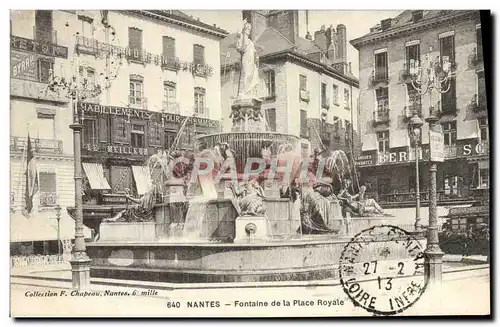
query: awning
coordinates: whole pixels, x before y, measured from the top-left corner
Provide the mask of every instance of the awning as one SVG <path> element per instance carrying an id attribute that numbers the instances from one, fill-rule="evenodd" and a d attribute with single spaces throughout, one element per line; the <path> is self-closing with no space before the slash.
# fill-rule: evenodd
<path id="1" fill-rule="evenodd" d="M 150 172 L 149 167 L 145 166 L 132 166 L 133 174 L 135 180 L 137 191 L 138 194 L 141 195 L 145 194 L 150 188 L 152 184 L 151 180 L 151 176 Z"/>
<path id="2" fill-rule="evenodd" d="M 82 163 L 82 165 L 89 181 L 92 190 L 107 190 L 111 189 L 110 185 L 104 176 L 104 171 L 102 165 L 97 163 Z"/>
<path id="3" fill-rule="evenodd" d="M 21 242 L 42 241 L 57 240 L 57 221 L 55 213 L 52 209 L 51 211 L 33 212 L 30 218 L 26 218 L 22 213 L 17 211 L 10 215 L 10 242 Z M 75 222 L 63 208 L 61 212 L 60 227 L 60 239 L 74 239 L 75 231 Z M 89 228 L 83 225 L 83 230 L 85 238 L 91 238 L 91 232 Z"/>
<path id="4" fill-rule="evenodd" d="M 479 125 L 478 120 L 466 120 L 462 122 L 460 122 L 460 126 L 457 126 L 457 139 L 461 140 L 464 139 L 478 138 L 479 136 Z"/>
<path id="5" fill-rule="evenodd" d="M 377 138 L 376 134 L 372 133 L 366 133 L 368 134 L 364 134 L 362 140 L 362 151 L 369 151 L 376 150 L 378 147 Z"/>

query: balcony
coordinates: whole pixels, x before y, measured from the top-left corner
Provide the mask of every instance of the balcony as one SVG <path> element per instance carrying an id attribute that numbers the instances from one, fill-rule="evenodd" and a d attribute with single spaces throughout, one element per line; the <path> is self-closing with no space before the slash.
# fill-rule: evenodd
<path id="1" fill-rule="evenodd" d="M 163 101 L 162 104 L 162 111 L 166 113 L 170 113 L 180 115 L 180 105 L 178 102 L 172 101 Z"/>
<path id="2" fill-rule="evenodd" d="M 299 93 L 300 99 L 302 101 L 309 103 L 310 99 L 310 92 L 307 90 L 305 90 L 301 89 Z"/>
<path id="3" fill-rule="evenodd" d="M 381 71 L 379 70 L 373 70 L 371 75 L 369 79 L 372 86 L 376 88 L 380 86 L 384 86 L 388 84 L 389 80 L 388 70 Z"/>
<path id="4" fill-rule="evenodd" d="M 471 100 L 471 102 L 468 107 L 474 111 L 474 112 L 478 112 L 478 113 L 486 110 L 487 109 L 486 102 L 486 95 L 484 94 L 482 94 L 478 96 L 478 94 L 475 94 Z"/>
<path id="5" fill-rule="evenodd" d="M 132 62 L 139 63 L 145 65 L 146 65 L 146 60 L 143 49 L 137 49 L 129 48 L 127 49 L 126 58 L 129 63 Z"/>
<path id="6" fill-rule="evenodd" d="M 130 108 L 141 109 L 147 110 L 147 98 L 143 97 L 139 97 L 129 96 L 129 106 Z"/>
<path id="7" fill-rule="evenodd" d="M 45 29 L 35 26 L 33 26 L 33 39 L 39 42 L 44 43 L 49 43 L 55 45 L 57 45 L 57 31 L 50 29 Z"/>
<path id="8" fill-rule="evenodd" d="M 77 36 L 76 43 L 76 52 L 79 53 L 87 54 L 97 56 L 99 51 L 99 43 L 98 41 L 94 39 L 81 36 Z"/>
<path id="9" fill-rule="evenodd" d="M 164 60 L 161 65 L 161 68 L 164 70 L 169 70 L 177 72 L 180 70 L 181 66 L 181 64 L 179 58 L 175 57 L 171 57 L 163 56 Z"/>
<path id="10" fill-rule="evenodd" d="M 41 190 L 40 195 L 40 206 L 43 207 L 55 207 L 57 204 L 57 193 L 55 192 L 42 192 Z"/>
<path id="11" fill-rule="evenodd" d="M 407 122 L 413 117 L 416 115 L 421 118 L 422 118 L 422 110 L 421 103 L 415 103 L 404 107 L 404 114 L 405 122 Z"/>
<path id="12" fill-rule="evenodd" d="M 328 98 L 323 97 L 321 101 L 321 104 L 322 108 L 329 109 L 330 107 L 330 99 Z"/>
<path id="13" fill-rule="evenodd" d="M 377 109 L 374 113 L 373 124 L 375 126 L 379 124 L 388 123 L 390 122 L 389 109 L 389 100 L 387 99 L 381 99 L 377 100 Z"/>
<path id="14" fill-rule="evenodd" d="M 193 116 L 195 116 L 201 118 L 209 118 L 209 108 L 205 107 L 200 107 L 194 106 L 193 109 Z"/>
<path id="15" fill-rule="evenodd" d="M 61 140 L 41 139 L 32 138 L 31 141 L 32 147 L 36 154 L 63 154 L 63 143 Z M 14 136 L 10 138 L 10 151 L 13 153 L 22 153 L 25 151 L 27 144 L 27 137 L 16 137 Z"/>
<path id="16" fill-rule="evenodd" d="M 212 68 L 208 65 L 204 63 L 200 63 L 194 62 L 190 64 L 192 65 L 191 70 L 193 74 L 193 76 L 196 76 L 205 78 L 212 75 Z"/>

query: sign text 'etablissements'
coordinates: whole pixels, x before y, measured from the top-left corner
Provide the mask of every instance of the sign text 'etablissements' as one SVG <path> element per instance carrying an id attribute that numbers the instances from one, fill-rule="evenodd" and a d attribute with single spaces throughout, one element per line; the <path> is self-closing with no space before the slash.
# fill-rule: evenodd
<path id="1" fill-rule="evenodd" d="M 444 141 L 444 136 L 442 133 L 433 131 L 429 131 L 430 149 L 430 160 L 436 162 L 444 162 L 445 158 Z"/>
<path id="2" fill-rule="evenodd" d="M 11 35 L 11 48 L 34 53 L 41 54 L 49 56 L 62 58 L 67 59 L 68 55 L 68 48 L 66 47 L 50 43 L 38 41 L 21 37 Z"/>
<path id="3" fill-rule="evenodd" d="M 80 102 L 78 104 L 80 110 L 81 110 L 102 115 L 107 114 L 107 115 L 124 116 L 131 118 L 151 119 L 156 114 L 157 121 L 161 121 L 162 117 L 165 123 L 181 124 L 187 116 L 185 116 L 169 113 L 165 113 L 153 112 L 141 109 L 103 105 Z M 210 119 L 195 117 L 190 117 L 190 123 L 195 123 L 199 126 L 214 127 L 218 127 L 218 122 Z"/>

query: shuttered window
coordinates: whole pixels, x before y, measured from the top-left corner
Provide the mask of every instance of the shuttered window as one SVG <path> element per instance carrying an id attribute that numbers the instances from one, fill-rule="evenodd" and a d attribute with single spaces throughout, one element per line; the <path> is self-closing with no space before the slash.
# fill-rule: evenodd
<path id="1" fill-rule="evenodd" d="M 36 10 L 35 15 L 35 41 L 39 41 L 52 43 L 52 11 L 48 10 Z"/>
<path id="2" fill-rule="evenodd" d="M 113 140 L 113 142 L 122 144 L 125 143 L 129 143 L 130 128 L 130 124 L 126 122 L 126 118 L 124 117 L 115 117 L 112 122 L 113 128 L 112 134 Z"/>
<path id="3" fill-rule="evenodd" d="M 168 62 L 168 59 L 175 58 L 175 39 L 167 36 L 163 36 L 163 47 L 162 45 L 163 51 L 163 56 Z"/>
<path id="4" fill-rule="evenodd" d="M 307 115 L 307 111 L 305 110 L 300 110 L 300 131 L 301 137 L 309 137 L 308 132 Z"/>
<path id="5" fill-rule="evenodd" d="M 142 30 L 133 27 L 129 27 L 129 48 L 133 49 L 142 50 Z"/>
<path id="6" fill-rule="evenodd" d="M 203 46 L 195 44 L 194 46 L 193 44 L 193 62 L 196 64 L 204 64 L 205 62 L 205 50 Z"/>
<path id="7" fill-rule="evenodd" d="M 276 132 L 276 109 L 272 108 L 274 109 L 266 109 L 266 117 L 268 126 L 271 132 Z"/>
<path id="8" fill-rule="evenodd" d="M 53 172 L 39 172 L 40 190 L 40 206 L 44 207 L 51 206 L 55 206 L 57 202 L 56 183 L 56 174 Z"/>

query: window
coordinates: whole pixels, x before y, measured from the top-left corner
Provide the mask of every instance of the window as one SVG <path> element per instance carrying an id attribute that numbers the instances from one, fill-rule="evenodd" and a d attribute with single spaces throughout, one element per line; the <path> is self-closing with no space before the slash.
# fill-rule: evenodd
<path id="1" fill-rule="evenodd" d="M 478 83 L 477 87 L 478 89 L 478 97 L 477 101 L 478 101 L 477 105 L 482 108 L 486 109 L 486 93 L 485 78 L 484 71 L 482 71 L 477 73 Z"/>
<path id="2" fill-rule="evenodd" d="M 478 60 L 482 60 L 483 54 L 482 35 L 482 31 L 480 25 L 477 29 L 476 27 L 477 46 L 477 58 Z"/>
<path id="3" fill-rule="evenodd" d="M 270 130 L 270 131 L 275 132 L 276 132 L 276 109 L 267 109 L 265 110 L 267 123 Z"/>
<path id="4" fill-rule="evenodd" d="M 149 145 L 156 146 L 161 146 L 161 128 L 162 128 L 160 124 L 156 122 L 150 122 L 149 125 Z"/>
<path id="5" fill-rule="evenodd" d="M 414 62 L 420 61 L 420 44 L 413 44 L 415 45 L 410 45 L 406 46 L 406 68 L 409 72 L 411 65 L 412 60 Z"/>
<path id="6" fill-rule="evenodd" d="M 131 135 L 131 146 L 135 148 L 145 148 L 145 129 L 144 125 L 134 124 L 132 124 Z"/>
<path id="7" fill-rule="evenodd" d="M 96 145 L 98 144 L 98 140 L 97 121 L 94 119 L 88 119 L 86 118 L 83 122 L 83 140 L 85 145 Z"/>
<path id="8" fill-rule="evenodd" d="M 175 39 L 167 36 L 163 36 L 162 40 L 163 50 L 162 54 L 163 54 L 164 61 L 168 63 L 170 61 L 174 58 L 176 57 Z"/>
<path id="9" fill-rule="evenodd" d="M 489 169 L 479 169 L 479 187 L 482 188 L 489 188 Z"/>
<path id="10" fill-rule="evenodd" d="M 52 34 L 53 27 L 52 18 L 52 10 L 36 10 L 35 15 L 35 33 L 34 37 L 36 41 L 53 43 Z"/>
<path id="11" fill-rule="evenodd" d="M 165 143 L 164 141 L 165 146 L 164 146 L 167 150 L 171 148 L 177 135 L 177 132 L 174 130 L 166 130 L 165 133 Z"/>
<path id="12" fill-rule="evenodd" d="M 193 62 L 196 64 L 205 64 L 205 50 L 203 46 L 195 44 L 194 46 L 193 44 Z"/>
<path id="13" fill-rule="evenodd" d="M 344 88 L 344 105 L 346 109 L 350 109 L 350 90 L 348 88 Z"/>
<path id="14" fill-rule="evenodd" d="M 134 79 L 130 79 L 130 89 L 129 100 L 131 105 L 134 105 L 141 106 L 144 104 L 143 91 L 143 81 Z"/>
<path id="15" fill-rule="evenodd" d="M 482 117 L 484 118 L 479 118 L 478 121 L 480 129 L 480 137 L 481 141 L 489 141 L 488 122 L 486 117 Z"/>
<path id="16" fill-rule="evenodd" d="M 440 40 L 440 57 L 442 61 L 444 57 L 448 57 L 449 61 L 453 64 L 455 57 L 455 52 L 454 35 L 448 35 L 450 36 L 440 37 L 439 42 Z"/>
<path id="17" fill-rule="evenodd" d="M 307 115 L 307 111 L 305 110 L 300 110 L 300 131 L 301 137 L 309 137 L 308 132 Z"/>
<path id="18" fill-rule="evenodd" d="M 175 113 L 176 107 L 176 83 L 166 82 L 164 84 L 164 104 L 163 109 L 169 112 Z"/>
<path id="19" fill-rule="evenodd" d="M 411 83 L 409 83 L 405 86 L 407 86 L 407 90 L 408 104 L 409 108 L 407 109 L 410 109 L 409 114 L 413 115 L 415 113 L 419 115 L 421 114 L 421 107 L 422 109 L 421 102 L 421 94 L 413 87 Z"/>
<path id="20" fill-rule="evenodd" d="M 96 84 L 95 74 L 95 70 L 93 68 L 89 67 L 80 66 L 79 68 L 79 72 L 80 84 L 87 85 L 86 89 L 91 90 Z M 88 99 L 91 100 L 93 99 Z"/>
<path id="21" fill-rule="evenodd" d="M 446 176 L 444 180 L 444 192 L 446 196 L 458 196 L 458 176 Z"/>
<path id="22" fill-rule="evenodd" d="M 381 153 L 384 153 L 389 151 L 389 131 L 380 131 L 382 132 L 377 132 L 378 147 L 378 151 Z"/>
<path id="23" fill-rule="evenodd" d="M 52 61 L 42 59 L 38 59 L 37 64 L 38 81 L 42 83 L 49 83 L 53 73 L 53 67 L 54 65 Z"/>
<path id="24" fill-rule="evenodd" d="M 383 52 L 375 54 L 375 80 L 378 81 L 386 80 L 388 77 L 388 69 L 387 52 Z"/>
<path id="25" fill-rule="evenodd" d="M 194 110 L 195 114 L 201 115 L 205 115 L 206 108 L 205 105 L 205 98 L 206 94 L 205 93 L 205 89 L 203 88 L 196 87 L 194 90 Z"/>
<path id="26" fill-rule="evenodd" d="M 377 111 L 385 111 L 389 110 L 389 105 L 388 107 L 389 102 L 388 91 L 388 87 L 381 87 L 376 89 Z"/>
<path id="27" fill-rule="evenodd" d="M 56 178 L 56 174 L 53 172 L 44 172 L 39 172 L 40 194 L 40 206 L 45 207 L 51 207 L 57 205 L 57 197 Z"/>
<path id="28" fill-rule="evenodd" d="M 451 219 L 451 229 L 454 230 L 466 230 L 467 228 L 467 218 L 460 218 L 458 219 Z"/>
<path id="29" fill-rule="evenodd" d="M 303 75 L 299 75 L 299 78 L 300 90 L 307 90 L 307 76 Z"/>
<path id="30" fill-rule="evenodd" d="M 456 144 L 457 134 L 456 125 L 456 121 L 451 121 L 453 122 L 442 123 L 444 138 L 444 145 L 447 146 L 452 146 Z"/>
<path id="31" fill-rule="evenodd" d="M 321 83 L 321 99 L 323 107 L 328 105 L 327 97 L 326 92 L 327 94 L 327 84 L 325 83 Z"/>
<path id="32" fill-rule="evenodd" d="M 265 81 L 266 93 L 266 97 L 274 97 L 275 95 L 275 74 L 274 70 L 269 70 L 265 72 Z"/>
<path id="33" fill-rule="evenodd" d="M 332 95 L 333 99 L 333 103 L 338 106 L 339 102 L 338 85 L 335 85 L 334 83 L 333 88 L 333 93 Z"/>
<path id="34" fill-rule="evenodd" d="M 129 27 L 129 41 L 130 57 L 133 59 L 141 60 L 142 58 L 142 30 L 139 29 L 134 27 Z"/>
<path id="35" fill-rule="evenodd" d="M 55 132 L 54 117 L 52 116 L 47 116 L 43 115 L 45 116 L 38 116 L 37 123 L 37 133 L 38 138 L 43 139 L 47 139 L 51 140 L 55 139 Z"/>
<path id="36" fill-rule="evenodd" d="M 412 15 L 413 23 L 415 23 L 419 21 L 423 18 L 423 11 L 421 10 L 416 10 L 412 12 Z"/>
<path id="37" fill-rule="evenodd" d="M 81 21 L 81 36 L 88 38 L 93 38 L 94 34 L 93 19 L 89 17 L 85 16 L 80 16 L 79 14 L 78 19 L 80 23 Z"/>

